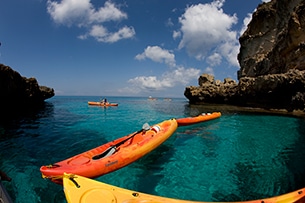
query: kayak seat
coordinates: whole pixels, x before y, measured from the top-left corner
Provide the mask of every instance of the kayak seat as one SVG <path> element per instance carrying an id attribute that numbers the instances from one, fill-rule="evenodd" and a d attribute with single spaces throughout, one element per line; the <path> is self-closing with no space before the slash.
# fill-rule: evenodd
<path id="1" fill-rule="evenodd" d="M 93 157 L 91 158 L 94 160 L 96 160 L 110 156 L 116 152 L 117 151 L 116 147 L 111 147 L 109 148 L 100 154 L 96 155 Z"/>

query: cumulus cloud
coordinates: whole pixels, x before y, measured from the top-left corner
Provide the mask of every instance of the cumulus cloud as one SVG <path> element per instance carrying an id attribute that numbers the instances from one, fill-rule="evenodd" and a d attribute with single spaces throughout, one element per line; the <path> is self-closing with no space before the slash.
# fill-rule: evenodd
<path id="1" fill-rule="evenodd" d="M 79 38 L 81 39 L 85 39 L 89 37 L 89 36 L 94 37 L 97 41 L 102 42 L 106 42 L 111 43 L 119 41 L 119 40 L 133 37 L 135 35 L 135 31 L 133 27 L 128 27 L 126 26 L 120 29 L 116 32 L 109 32 L 106 27 L 105 27 L 101 25 L 93 25 L 88 33 L 84 35 L 80 35 Z"/>
<path id="2" fill-rule="evenodd" d="M 162 48 L 158 46 L 148 46 L 144 51 L 144 52 L 135 56 L 135 59 L 140 60 L 145 60 L 146 58 L 150 59 L 155 62 L 162 63 L 164 63 L 172 67 L 176 66 L 175 57 L 175 55 L 168 50 Z"/>
<path id="3" fill-rule="evenodd" d="M 80 35 L 79 38 L 81 39 L 85 39 L 90 36 L 101 42 L 115 42 L 119 40 L 133 37 L 135 35 L 135 31 L 133 27 L 124 26 L 115 32 L 109 32 L 107 28 L 102 23 L 113 21 L 119 21 L 127 19 L 127 14 L 120 10 L 117 5 L 110 1 L 106 1 L 103 7 L 97 8 L 96 9 L 90 0 L 62 0 L 58 2 L 57 1 L 47 0 L 47 11 L 50 15 L 54 22 L 62 25 L 69 26 L 76 26 L 87 29 L 86 34 Z"/>
<path id="4" fill-rule="evenodd" d="M 144 51 L 144 52 L 135 56 L 135 59 L 140 60 L 150 59 L 155 62 L 167 64 L 171 68 L 170 71 L 166 71 L 161 77 L 153 76 L 139 76 L 129 80 L 128 83 L 132 84 L 132 89 L 137 92 L 144 92 L 164 90 L 164 89 L 173 87 L 178 84 L 186 85 L 192 80 L 198 78 L 200 74 L 200 70 L 193 68 L 185 68 L 181 66 L 176 66 L 175 55 L 170 51 L 162 48 L 158 46 L 148 46 Z"/>
<path id="5" fill-rule="evenodd" d="M 211 66 L 215 66 L 220 65 L 222 60 L 222 56 L 218 53 L 213 53 L 212 55 L 208 56 L 207 61 L 207 63 L 211 65 Z"/>
<path id="6" fill-rule="evenodd" d="M 239 44 L 237 38 L 237 32 L 231 30 L 232 25 L 236 24 L 238 19 L 235 14 L 231 16 L 223 12 L 222 7 L 225 0 L 216 0 L 209 4 L 201 4 L 193 5 L 187 8 L 184 13 L 179 19 L 181 26 L 180 30 L 182 34 L 182 38 L 179 44 L 179 49 L 185 48 L 189 55 L 194 57 L 199 60 L 205 60 L 207 56 L 210 52 L 216 52 L 222 55 L 222 58 L 225 58 L 232 65 L 237 65 L 237 54 L 236 52 L 239 48 Z M 227 49 L 224 51 L 220 50 L 223 48 Z"/>
<path id="7" fill-rule="evenodd" d="M 182 67 L 178 67 L 177 69 L 165 73 L 159 78 L 155 76 L 141 76 L 133 78 L 128 81 L 133 87 L 132 89 L 137 89 L 138 91 L 136 92 L 145 91 L 156 91 L 161 90 L 175 86 L 177 84 L 181 84 L 186 85 L 190 80 L 199 78 L 200 70 L 194 68 L 190 68 L 186 69 Z"/>
<path id="8" fill-rule="evenodd" d="M 252 19 L 252 13 L 248 13 L 246 17 L 244 18 L 243 22 L 243 26 L 240 32 L 240 37 L 246 30 L 248 25 Z"/>

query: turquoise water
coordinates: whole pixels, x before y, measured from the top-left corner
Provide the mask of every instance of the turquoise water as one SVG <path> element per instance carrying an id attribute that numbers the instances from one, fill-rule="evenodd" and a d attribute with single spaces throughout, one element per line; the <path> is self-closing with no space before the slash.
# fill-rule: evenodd
<path id="1" fill-rule="evenodd" d="M 247 113 L 236 110 L 232 111 L 218 107 L 189 105 L 186 99 L 179 99 L 150 101 L 145 98 L 109 97 L 110 102 L 120 103 L 118 107 L 96 107 L 87 105 L 87 101 L 98 101 L 101 97 L 70 97 L 56 96 L 47 101 L 45 108 L 38 112 L 12 121 L 8 120 L 0 124 L 0 169 L 6 172 L 13 180 L 9 182 L 3 182 L 15 203 L 66 202 L 62 187 L 42 178 L 39 169 L 41 165 L 46 165 L 59 161 L 140 129 L 144 123 L 155 124 L 167 119 L 198 115 L 202 112 L 222 111 L 222 118 L 191 126 L 181 127 L 164 143 L 151 153 L 145 156 L 136 162 L 122 169 L 100 177 L 97 180 L 118 186 L 147 193 L 174 198 L 203 201 L 238 201 L 263 198 L 281 194 L 305 187 L 305 164 L 304 160 L 305 150 L 305 123 L 304 119 L 274 115 Z"/>

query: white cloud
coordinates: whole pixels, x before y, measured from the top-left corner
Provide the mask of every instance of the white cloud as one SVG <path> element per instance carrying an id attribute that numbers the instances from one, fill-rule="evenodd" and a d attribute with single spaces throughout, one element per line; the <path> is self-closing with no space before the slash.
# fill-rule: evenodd
<path id="1" fill-rule="evenodd" d="M 200 71 L 199 69 L 191 68 L 178 67 L 178 68 L 172 71 L 173 72 L 168 72 L 164 74 L 164 77 L 169 79 L 171 82 L 172 83 L 179 83 L 184 85 L 188 84 L 190 80 L 194 79 L 198 79 L 198 78 L 200 75 Z"/>
<path id="2" fill-rule="evenodd" d="M 138 76 L 138 77 L 131 79 L 128 82 L 132 84 L 132 85 L 137 87 L 141 89 L 155 90 L 159 90 L 162 89 L 166 87 L 171 87 L 171 84 L 169 84 L 164 80 L 158 80 L 156 76 Z"/>
<path id="3" fill-rule="evenodd" d="M 140 60 L 144 60 L 147 58 L 148 58 L 155 62 L 164 63 L 172 67 L 176 66 L 175 61 L 175 55 L 168 50 L 162 49 L 161 47 L 157 46 L 148 46 L 144 51 L 144 52 L 135 56 L 135 59 Z"/>
<path id="4" fill-rule="evenodd" d="M 173 31 L 173 38 L 176 39 L 180 37 L 181 37 L 181 32 L 179 31 Z"/>
<path id="5" fill-rule="evenodd" d="M 222 56 L 218 53 L 213 53 L 212 55 L 208 56 L 207 61 L 207 63 L 211 65 L 211 66 L 215 66 L 220 65 L 222 60 Z"/>
<path id="6" fill-rule="evenodd" d="M 209 67 L 208 67 L 204 69 L 204 73 L 212 75 L 214 75 L 214 71 L 213 68 Z"/>
<path id="7" fill-rule="evenodd" d="M 81 39 L 85 39 L 89 36 L 93 37 L 97 40 L 101 42 L 115 42 L 119 40 L 133 37 L 135 34 L 134 28 L 130 27 L 124 26 L 120 28 L 115 32 L 109 32 L 101 23 L 112 21 L 120 21 L 127 18 L 127 14 L 120 10 L 117 5 L 116 5 L 110 1 L 106 1 L 103 7 L 98 8 L 94 8 L 93 4 L 91 4 L 91 0 L 62 0 L 59 2 L 48 0 L 47 3 L 47 10 L 54 22 L 60 24 L 67 26 L 75 26 L 82 27 L 88 29 L 86 34 L 78 36 Z"/>
<path id="8" fill-rule="evenodd" d="M 227 41 L 219 46 L 219 50 L 222 56 L 232 65 L 237 67 L 239 66 L 239 62 L 238 61 L 237 56 L 239 52 L 240 45 L 235 43 L 236 42 L 231 41 Z"/>
<path id="9" fill-rule="evenodd" d="M 164 73 L 159 79 L 155 76 L 141 76 L 133 78 L 128 81 L 128 82 L 134 87 L 130 89 L 134 89 L 138 90 L 135 92 L 148 91 L 155 91 L 162 90 L 166 88 L 174 87 L 177 84 L 181 84 L 186 85 L 190 80 L 199 78 L 200 70 L 194 68 L 190 68 L 186 69 L 182 67 L 180 67 L 172 71 Z"/>
<path id="10" fill-rule="evenodd" d="M 237 54 L 234 56 L 235 51 L 239 47 L 239 43 L 237 39 L 237 33 L 231 30 L 232 25 L 237 23 L 237 19 L 236 15 L 231 16 L 224 13 L 221 7 L 223 6 L 224 0 L 216 0 L 209 4 L 200 4 L 191 6 L 186 9 L 184 14 L 178 19 L 181 24 L 181 28 L 182 38 L 179 45 L 179 49 L 185 48 L 190 56 L 192 56 L 199 60 L 205 60 L 209 52 L 217 52 L 221 54 L 223 58 L 226 58 L 231 65 L 236 65 L 237 58 Z M 226 51 L 222 53 L 221 48 L 225 47 Z M 231 55 L 229 57 L 224 55 L 228 53 Z M 232 48 L 228 48 L 229 45 Z M 229 58 L 234 57 L 235 58 L 236 59 Z"/>
<path id="11" fill-rule="evenodd" d="M 115 4 L 110 1 L 106 1 L 104 5 L 105 6 L 98 9 L 100 10 L 96 11 L 92 9 L 90 13 L 90 21 L 93 22 L 98 22 L 98 23 L 102 22 L 111 21 L 115 21 L 125 19 L 127 19 L 127 14 L 118 9 Z"/>
<path id="12" fill-rule="evenodd" d="M 158 46 L 148 46 L 144 51 L 144 52 L 135 56 L 135 59 L 140 60 L 145 60 L 146 58 L 150 59 L 155 62 L 168 64 L 167 65 L 173 69 L 164 73 L 161 77 L 153 76 L 141 76 L 133 78 L 127 81 L 134 87 L 130 88 L 137 92 L 144 92 L 164 90 L 164 89 L 173 87 L 178 84 L 187 85 L 191 80 L 196 79 L 200 76 L 200 70 L 193 68 L 185 68 L 181 66 L 177 66 L 175 60 L 175 55 L 169 51 Z"/>
<path id="13" fill-rule="evenodd" d="M 92 6 L 89 0 L 78 1 L 68 0 L 63 0 L 59 3 L 54 1 L 48 0 L 47 3 L 47 10 L 53 20 L 57 23 L 66 25 L 70 26 L 73 24 L 83 24 L 83 20 L 88 20 L 89 14 Z"/>
<path id="14" fill-rule="evenodd" d="M 87 34 L 79 36 L 80 39 L 85 39 L 89 36 L 90 36 L 94 37 L 97 41 L 102 42 L 112 43 L 118 41 L 122 39 L 130 38 L 134 36 L 135 34 L 133 27 L 128 27 L 126 26 L 122 28 L 116 32 L 113 33 L 109 32 L 108 31 L 104 26 L 100 25 L 93 25 L 91 29 Z"/>
<path id="15" fill-rule="evenodd" d="M 243 26 L 240 32 L 240 37 L 246 30 L 248 25 L 252 19 L 252 13 L 248 13 L 246 17 L 244 18 L 243 22 Z"/>

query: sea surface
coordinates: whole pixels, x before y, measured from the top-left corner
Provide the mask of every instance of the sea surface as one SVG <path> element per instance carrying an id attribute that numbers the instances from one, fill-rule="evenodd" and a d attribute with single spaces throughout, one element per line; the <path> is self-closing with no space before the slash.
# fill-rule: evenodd
<path id="1" fill-rule="evenodd" d="M 107 97 L 109 102 L 118 103 L 118 107 L 106 107 L 88 106 L 87 101 L 98 101 L 102 98 L 98 96 L 85 97 L 67 96 L 56 96 L 46 101 L 46 106 L 39 111 L 13 120 L 8 120 L 0 122 L 0 170 L 4 171 L 12 178 L 12 182 L 3 182 L 15 203 L 36 203 L 40 202 L 53 203 L 66 202 L 62 186 L 42 178 L 39 169 L 42 165 L 46 165 L 54 163 L 103 144 L 114 139 L 127 135 L 141 129 L 144 123 L 155 124 L 167 119 L 194 116 L 204 112 L 222 111 L 221 118 L 190 126 L 180 127 L 170 138 L 151 153 L 124 168 L 98 178 L 96 180 L 133 190 L 161 196 L 188 200 L 207 201 L 240 201 L 265 198 L 290 192 L 305 187 L 305 120 L 301 118 L 242 111 L 238 109 L 223 108 L 223 106 L 189 105 L 185 98 L 167 100 L 162 98 L 153 101 L 146 98 L 124 97 Z"/>

